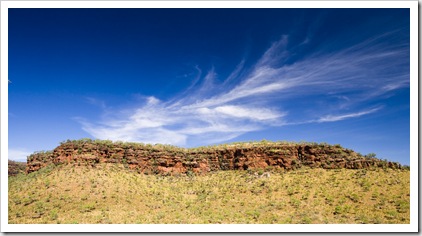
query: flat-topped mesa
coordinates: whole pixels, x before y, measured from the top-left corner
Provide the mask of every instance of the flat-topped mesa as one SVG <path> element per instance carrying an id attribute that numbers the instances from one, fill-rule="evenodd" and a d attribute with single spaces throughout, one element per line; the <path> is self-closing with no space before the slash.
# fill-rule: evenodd
<path id="1" fill-rule="evenodd" d="M 302 166 L 317 167 L 328 169 L 346 168 L 351 169 L 374 168 L 380 167 L 385 168 L 401 168 L 401 164 L 363 156 L 349 149 L 344 148 L 339 145 L 334 145 L 311 143 L 263 142 L 229 144 L 216 146 L 187 149 L 166 145 L 155 145 L 136 143 L 130 143 L 83 139 L 83 140 L 65 142 L 50 152 L 34 153 L 28 157 L 26 173 L 30 173 L 50 164 L 68 164 L 73 163 L 94 166 L 99 163 L 119 163 L 140 173 L 169 175 L 176 174 L 187 174 L 192 173 L 203 174 L 211 171 L 226 170 L 266 169 L 277 168 L 288 170 L 296 169 Z"/>

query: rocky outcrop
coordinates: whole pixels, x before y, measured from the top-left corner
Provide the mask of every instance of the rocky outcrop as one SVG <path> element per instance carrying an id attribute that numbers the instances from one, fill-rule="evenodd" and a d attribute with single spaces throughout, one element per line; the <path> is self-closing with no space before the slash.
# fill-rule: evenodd
<path id="1" fill-rule="evenodd" d="M 28 157 L 26 173 L 30 173 L 50 164 L 68 164 L 73 163 L 94 166 L 99 163 L 120 163 L 131 169 L 136 170 L 140 173 L 169 175 L 194 173 L 201 174 L 212 171 L 227 170 L 268 169 L 275 168 L 289 170 L 298 168 L 302 166 L 317 167 L 328 169 L 346 168 L 350 169 L 373 168 L 402 168 L 399 163 L 365 157 L 349 149 L 344 148 L 339 145 L 334 145 L 311 143 L 288 143 L 270 142 L 246 143 L 189 149 L 180 148 L 166 145 L 150 145 L 105 141 L 82 140 L 65 142 L 50 152 L 36 153 Z"/>
<path id="2" fill-rule="evenodd" d="M 22 162 L 18 162 L 10 160 L 8 160 L 8 176 L 15 176 L 22 173 L 25 173 L 26 165 L 26 163 Z"/>

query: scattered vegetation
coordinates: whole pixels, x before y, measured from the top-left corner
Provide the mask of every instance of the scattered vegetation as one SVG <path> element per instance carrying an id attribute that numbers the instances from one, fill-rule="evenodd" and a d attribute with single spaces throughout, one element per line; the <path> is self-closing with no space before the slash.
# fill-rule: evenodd
<path id="1" fill-rule="evenodd" d="M 98 223 L 243 223 L 286 224 L 356 223 L 363 224 L 385 223 L 390 224 L 410 224 L 410 171 L 401 169 L 395 170 L 388 169 L 362 170 L 343 169 L 331 170 L 302 168 L 288 172 L 272 170 L 236 171 L 216 171 L 203 176 L 173 176 L 145 175 L 130 171 L 119 164 L 99 164 L 94 167 L 69 165 L 49 166 L 27 175 L 20 174 L 9 177 L 8 206 L 8 219 L 11 224 L 30 223 L 69 224 Z"/>
<path id="2" fill-rule="evenodd" d="M 67 145 L 72 144 L 78 146 L 85 144 L 94 144 L 102 146 L 111 147 L 118 146 L 122 148 L 134 148 L 141 147 L 147 150 L 169 151 L 178 152 L 191 152 L 212 151 L 233 148 L 241 148 L 264 147 L 270 149 L 274 147 L 278 147 L 282 145 L 289 146 L 293 146 L 298 144 L 314 146 L 325 147 L 331 145 L 322 141 L 322 143 L 301 141 L 302 142 L 284 141 L 274 141 L 276 142 L 265 140 L 258 141 L 238 142 L 226 143 L 222 144 L 214 145 L 203 146 L 194 148 L 183 148 L 171 145 L 165 144 L 147 144 L 136 142 L 128 142 L 105 140 L 101 140 L 99 139 L 93 140 L 89 138 L 84 138 L 77 140 L 67 140 L 60 143 L 60 145 Z M 333 145 L 338 148 L 343 148 L 338 144 Z"/>
<path id="3" fill-rule="evenodd" d="M 10 176 L 14 176 L 16 175 L 25 173 L 26 165 L 26 163 L 24 162 L 18 162 L 10 160 L 8 160 L 8 175 Z"/>
<path id="4" fill-rule="evenodd" d="M 53 151 L 43 151 L 35 153 L 27 159 L 36 167 L 43 167 L 27 175 L 17 173 L 9 178 L 9 223 L 41 223 L 64 224 L 93 223 L 252 223 L 273 224 L 370 223 L 406 224 L 410 222 L 410 167 L 389 168 L 390 163 L 386 160 L 379 161 L 376 168 L 360 169 L 359 162 L 351 162 L 354 169 L 311 169 L 302 164 L 309 160 L 303 158 L 303 150 L 312 149 L 312 153 L 331 153 L 322 167 L 334 166 L 338 161 L 353 161 L 359 159 L 371 159 L 377 161 L 374 152 L 364 156 L 342 147 L 338 144 L 332 145 L 325 143 L 279 141 L 271 142 L 267 140 L 225 144 L 187 149 L 169 145 L 125 142 L 113 142 L 109 140 L 80 139 L 61 142 L 63 150 L 72 149 L 84 162 L 70 162 L 66 165 L 52 165 Z M 189 169 L 186 173 L 169 176 L 140 174 L 136 169 L 130 170 L 128 166 L 136 162 L 130 158 L 136 148 L 144 155 L 149 156 L 154 167 L 166 162 L 158 157 L 160 152 L 185 158 L 183 164 L 190 165 L 213 152 L 220 167 L 204 175 L 197 175 Z M 241 149 L 255 148 L 277 156 L 291 156 L 294 149 L 299 143 L 297 159 L 290 160 L 294 170 L 288 171 L 270 166 L 243 171 L 229 170 L 228 163 L 219 150 L 234 150 L 232 154 Z M 120 159 L 106 164 L 100 162 L 94 151 L 108 149 L 114 151 L 104 156 L 107 160 Z"/>

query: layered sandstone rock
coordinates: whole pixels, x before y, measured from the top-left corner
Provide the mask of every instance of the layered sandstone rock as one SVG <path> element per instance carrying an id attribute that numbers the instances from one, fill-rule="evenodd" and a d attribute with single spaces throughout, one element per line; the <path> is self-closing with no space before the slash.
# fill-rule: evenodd
<path id="1" fill-rule="evenodd" d="M 270 142 L 262 143 L 244 143 L 192 149 L 187 149 L 163 145 L 150 145 L 105 141 L 80 140 L 65 142 L 50 152 L 36 153 L 28 157 L 27 164 L 27 174 L 50 164 L 68 164 L 73 163 L 94 166 L 99 163 L 120 163 L 141 173 L 166 175 L 195 173 L 200 174 L 212 171 L 229 170 L 265 169 L 277 168 L 289 170 L 298 168 L 302 166 L 317 167 L 328 169 L 345 168 L 351 169 L 372 168 L 380 167 L 387 168 L 401 168 L 400 164 L 381 160 L 374 158 L 367 158 L 349 149 L 344 148 L 338 145 L 334 145 L 311 143 L 276 143 Z"/>

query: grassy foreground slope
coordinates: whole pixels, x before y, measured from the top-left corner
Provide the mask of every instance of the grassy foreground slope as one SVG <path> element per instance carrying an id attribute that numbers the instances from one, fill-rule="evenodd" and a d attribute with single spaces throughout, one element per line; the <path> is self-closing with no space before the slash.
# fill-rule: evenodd
<path id="1" fill-rule="evenodd" d="M 117 165 L 104 164 L 93 167 L 66 165 L 45 168 L 27 175 L 9 176 L 9 223 L 50 223 L 54 224 L 79 223 L 265 223 L 401 223 L 410 223 L 410 171 L 385 169 L 369 170 L 355 170 L 347 169 L 327 170 L 318 168 L 312 169 L 304 168 L 286 172 L 272 172 L 269 177 L 250 171 L 220 171 L 201 176 L 189 176 L 177 177 L 139 174 Z"/>

